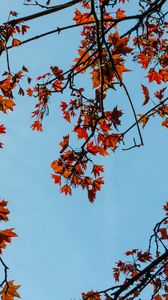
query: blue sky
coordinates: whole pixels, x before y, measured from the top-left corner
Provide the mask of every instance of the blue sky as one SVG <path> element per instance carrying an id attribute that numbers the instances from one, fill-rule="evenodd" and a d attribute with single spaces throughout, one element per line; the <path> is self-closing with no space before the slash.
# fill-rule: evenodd
<path id="1" fill-rule="evenodd" d="M 20 97 L 16 95 L 16 106 L 14 112 L 1 116 L 1 122 L 7 126 L 7 134 L 2 138 L 5 145 L 4 150 L 0 151 L 1 174 L 1 196 L 9 200 L 9 207 L 11 211 L 10 224 L 19 235 L 5 251 L 3 256 L 9 268 L 9 279 L 16 279 L 16 283 L 21 285 L 20 294 L 24 300 L 44 300 L 53 298 L 63 300 L 80 299 L 80 293 L 93 289 L 102 289 L 113 285 L 112 268 L 116 260 L 123 258 L 123 254 L 126 250 L 134 248 L 145 248 L 149 236 L 154 225 L 162 216 L 162 206 L 167 200 L 167 173 L 168 131 L 160 125 L 161 121 L 157 119 L 150 122 L 143 131 L 144 147 L 124 152 L 120 149 L 109 158 L 105 160 L 105 177 L 106 183 L 101 191 L 97 195 L 95 203 L 91 205 L 88 201 L 86 194 L 76 190 L 71 197 L 63 197 L 50 178 L 50 163 L 59 156 L 58 144 L 62 136 L 66 134 L 68 130 L 67 124 L 63 123 L 59 109 L 60 100 L 66 99 L 66 95 L 52 99 L 50 109 L 50 116 L 46 119 L 44 132 L 40 134 L 31 131 L 31 113 L 35 104 L 34 100 L 26 96 Z M 79 32 L 71 30 L 58 35 L 50 36 L 10 51 L 10 59 L 13 70 L 19 70 L 23 64 L 36 76 L 47 72 L 51 65 L 58 65 L 63 68 L 71 64 L 79 42 Z M 65 23 L 69 25 L 71 14 L 66 11 L 53 15 L 49 20 L 45 17 L 38 21 L 38 25 L 33 22 L 27 24 L 35 28 L 37 33 L 52 29 Z M 140 93 L 139 83 L 143 77 L 142 72 L 135 74 L 129 72 L 126 79 L 128 85 L 136 107 L 141 109 L 142 97 Z M 6 0 L 1 6 L 1 22 L 5 21 L 8 10 L 16 10 L 22 15 L 26 15 L 33 11 L 31 7 L 22 6 L 22 0 L 16 1 Z M 118 100 L 123 109 L 127 106 L 124 96 L 121 92 Z M 129 125 L 132 119 L 125 112 L 124 119 Z M 1 67 L 5 66 L 5 57 L 1 57 Z"/>

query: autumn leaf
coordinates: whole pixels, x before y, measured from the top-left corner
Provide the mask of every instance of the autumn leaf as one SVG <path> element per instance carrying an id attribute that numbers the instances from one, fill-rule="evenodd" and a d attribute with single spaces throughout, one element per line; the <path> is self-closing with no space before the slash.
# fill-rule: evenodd
<path id="1" fill-rule="evenodd" d="M 146 55 L 148 54 L 141 53 L 136 56 L 136 57 L 138 60 L 138 64 L 139 62 L 142 66 L 142 68 L 146 69 L 148 66 L 152 58 L 153 57 Z"/>
<path id="2" fill-rule="evenodd" d="M 38 120 L 34 121 L 34 122 L 31 126 L 32 130 L 36 130 L 40 132 L 44 131 L 43 130 L 42 127 L 42 123 L 39 121 Z"/>
<path id="3" fill-rule="evenodd" d="M 149 79 L 149 83 L 150 82 L 156 81 L 157 84 L 161 84 L 162 80 L 163 80 L 162 75 L 158 72 L 156 72 L 154 68 L 151 68 L 149 71 L 147 76 L 145 76 Z"/>
<path id="4" fill-rule="evenodd" d="M 158 91 L 157 90 L 154 94 L 156 98 L 157 97 L 160 101 L 162 100 L 164 96 L 164 91 L 166 90 L 166 86 L 165 88 L 161 89 Z"/>
<path id="5" fill-rule="evenodd" d="M 168 118 L 167 118 L 162 122 L 162 126 L 166 127 L 167 129 L 168 127 Z"/>
<path id="6" fill-rule="evenodd" d="M 143 104 L 144 105 L 146 105 L 149 101 L 150 100 L 148 88 L 142 84 L 141 84 L 143 92 L 144 96 L 145 94 L 145 98 Z"/>
<path id="7" fill-rule="evenodd" d="M 2 250 L 1 249 L 5 249 L 6 247 L 6 243 L 11 243 L 12 237 L 16 237 L 17 235 L 13 232 L 13 228 L 9 229 L 7 229 L 0 231 L 0 246 L 1 250 L 0 248 L 0 253 L 2 253 Z"/>
<path id="8" fill-rule="evenodd" d="M 51 176 L 54 180 L 55 184 L 57 184 L 61 185 L 61 176 L 53 174 Z"/>
<path id="9" fill-rule="evenodd" d="M 104 184 L 104 181 L 102 177 L 101 177 L 97 178 L 97 179 L 93 181 L 93 187 L 94 191 L 97 191 L 101 189 L 101 185 Z"/>
<path id="10" fill-rule="evenodd" d="M 77 21 L 76 22 L 76 24 L 78 24 L 92 22 L 94 21 L 94 19 L 91 15 L 90 13 L 81 13 L 77 8 L 75 11 L 75 17 L 74 15 L 73 20 Z"/>
<path id="11" fill-rule="evenodd" d="M 4 125 L 1 124 L 0 127 L 0 134 L 5 134 L 6 133 L 6 129 Z"/>
<path id="12" fill-rule="evenodd" d="M 63 194 L 67 195 L 69 194 L 70 196 L 72 193 L 72 191 L 69 185 L 67 184 L 66 184 L 60 189 L 61 193 L 65 193 Z"/>
<path id="13" fill-rule="evenodd" d="M 75 132 L 77 133 L 78 137 L 78 139 L 83 139 L 83 137 L 86 141 L 88 139 L 88 135 L 85 129 L 78 126 L 75 126 L 74 131 Z"/>
<path id="14" fill-rule="evenodd" d="M 88 197 L 90 202 L 93 203 L 96 197 L 96 191 L 93 189 L 89 190 L 88 191 Z"/>
<path id="15" fill-rule="evenodd" d="M 125 10 L 122 10 L 120 7 L 116 12 L 116 18 L 118 18 L 118 19 L 126 17 Z"/>
<path id="16" fill-rule="evenodd" d="M 12 42 L 12 47 L 15 47 L 20 45 L 21 43 L 21 41 L 17 39 L 13 39 Z"/>
<path id="17" fill-rule="evenodd" d="M 0 111 L 4 112 L 2 113 L 7 113 L 7 110 L 9 110 L 13 111 L 13 107 L 15 106 L 15 102 L 14 101 L 10 99 L 6 99 L 2 96 L 0 94 Z"/>
<path id="18" fill-rule="evenodd" d="M 139 123 L 143 123 L 142 124 L 143 129 L 146 125 L 149 119 L 149 116 L 148 115 L 138 114 L 139 117 L 140 115 L 140 119 L 138 121 Z"/>
<path id="19" fill-rule="evenodd" d="M 104 167 L 101 165 L 94 165 L 92 170 L 92 174 L 93 173 L 95 177 L 99 176 L 101 172 L 104 172 Z"/>
<path id="20" fill-rule="evenodd" d="M 163 300 L 163 298 L 158 294 L 156 295 L 155 295 L 153 299 L 156 300 Z"/>
<path id="21" fill-rule="evenodd" d="M 63 139 L 59 144 L 62 148 L 60 151 L 60 153 L 63 153 L 69 145 L 69 135 L 67 135 L 63 137 Z"/>
<path id="22" fill-rule="evenodd" d="M 55 173 L 62 174 L 64 172 L 65 168 L 62 163 L 61 160 L 56 160 L 51 163 L 51 167 L 54 171 Z"/>
<path id="23" fill-rule="evenodd" d="M 2 221 L 8 221 L 8 215 L 10 212 L 6 207 L 8 203 L 6 200 L 2 200 L 1 202 L 0 200 L 0 221 L 4 220 Z"/>
<path id="24" fill-rule="evenodd" d="M 168 238 L 168 236 L 166 228 L 160 228 L 159 231 L 161 235 L 161 239 L 163 240 L 167 240 Z"/>
<path id="25" fill-rule="evenodd" d="M 14 281 L 8 281 L 6 285 L 4 287 L 0 293 L 1 297 L 2 300 L 14 300 L 14 297 L 20 298 L 20 296 L 17 291 L 21 286 L 22 285 L 14 285 Z"/>
<path id="26" fill-rule="evenodd" d="M 121 110 L 118 110 L 117 106 L 116 106 L 111 113 L 110 118 L 110 119 L 112 122 L 115 128 L 116 130 L 117 128 L 117 126 L 121 124 L 120 118 L 123 114 Z"/>
<path id="27" fill-rule="evenodd" d="M 27 32 L 30 27 L 27 25 L 22 25 L 21 28 L 21 32 L 23 36 L 26 32 Z"/>

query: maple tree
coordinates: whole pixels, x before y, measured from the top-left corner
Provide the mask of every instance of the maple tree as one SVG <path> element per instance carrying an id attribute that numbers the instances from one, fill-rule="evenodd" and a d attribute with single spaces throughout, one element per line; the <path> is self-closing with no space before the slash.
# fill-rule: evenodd
<path id="1" fill-rule="evenodd" d="M 59 144 L 60 148 L 60 156 L 51 163 L 52 172 L 51 176 L 55 184 L 59 185 L 61 194 L 71 195 L 73 188 L 81 188 L 87 192 L 88 198 L 91 203 L 95 201 L 97 192 L 101 190 L 104 183 L 104 166 L 98 162 L 97 156 L 104 157 L 117 150 L 120 146 L 127 150 L 138 147 L 143 146 L 143 139 L 142 130 L 153 116 L 161 118 L 161 125 L 168 128 L 168 109 L 166 91 L 168 55 L 166 33 L 168 24 L 166 20 L 166 0 L 140 0 L 133 4 L 137 6 L 137 13 L 130 15 L 128 4 L 134 0 L 74 0 L 58 5 L 52 5 L 50 0 L 45 3 L 41 3 L 31 0 L 25 0 L 25 5 L 41 8 L 40 12 L 26 16 L 18 17 L 18 12 L 10 11 L 8 20 L 0 28 L 0 54 L 6 58 L 7 70 L 2 74 L 3 78 L 0 82 L 0 111 L 4 113 L 14 109 L 15 103 L 15 89 L 22 96 L 26 94 L 37 101 L 32 116 L 34 120 L 31 126 L 32 130 L 43 132 L 43 120 L 49 112 L 50 97 L 56 97 L 55 94 L 63 94 L 68 88 L 70 97 L 60 103 L 60 107 L 64 121 L 72 124 L 71 131 L 65 134 Z M 155 300 L 163 299 L 158 290 L 165 289 L 164 297 L 168 299 L 166 282 L 167 270 L 166 266 L 168 253 L 163 240 L 167 239 L 166 225 L 167 216 L 155 226 L 155 230 L 150 242 L 149 248 L 145 253 L 135 249 L 125 254 L 132 257 L 133 262 L 127 263 L 119 262 L 114 270 L 114 277 L 117 282 L 123 273 L 127 277 L 122 284 L 101 292 L 91 292 L 82 295 L 83 299 L 101 299 L 101 294 L 105 295 L 106 299 L 131 299 L 137 296 L 147 286 L 151 283 L 154 289 L 152 296 Z M 81 27 L 81 39 L 78 51 L 72 63 L 67 70 L 63 70 L 58 66 L 53 66 L 44 74 L 38 76 L 34 86 L 27 66 L 22 66 L 18 72 L 13 73 L 10 58 L 10 52 L 12 48 L 21 46 L 50 34 L 62 32 L 69 29 Z M 31 27 L 30 22 L 59 11 L 74 6 L 73 24 L 24 39 L 22 37 Z M 145 113 L 141 111 L 136 111 L 134 102 L 129 91 L 130 89 L 125 82 L 125 78 L 130 72 L 134 72 L 134 65 L 138 66 L 143 69 L 144 81 L 139 83 L 142 94 L 142 104 L 146 109 Z M 118 95 L 122 89 L 134 116 L 134 121 L 127 129 L 122 122 L 124 111 L 116 104 Z M 2 297 L 10 298 L 18 295 L 12 281 L 5 280 L 3 284 Z M 92 92 L 77 83 L 78 76 L 85 78 L 89 76 L 92 88 Z M 6 230 L 3 235 L 1 243 L 3 249 L 5 242 L 10 242 L 13 232 Z M 138 137 L 131 137 L 125 140 L 133 128 L 137 129 Z M 155 255 L 151 255 L 151 242 L 153 238 L 155 240 L 156 248 Z M 6 134 L 5 126 L 0 124 L 0 134 Z M 139 264 L 151 262 L 145 269 Z M 21 86 L 26 79 L 28 85 L 26 89 Z M 165 251 L 162 255 L 159 249 L 160 243 Z M 78 147 L 73 144 L 74 137 L 77 139 Z M 164 208 L 167 215 L 167 204 Z M 112 96 L 114 100 L 114 106 L 111 100 Z M 1 141 L 0 148 L 4 147 Z M 125 295 L 121 296 L 124 291 Z"/>

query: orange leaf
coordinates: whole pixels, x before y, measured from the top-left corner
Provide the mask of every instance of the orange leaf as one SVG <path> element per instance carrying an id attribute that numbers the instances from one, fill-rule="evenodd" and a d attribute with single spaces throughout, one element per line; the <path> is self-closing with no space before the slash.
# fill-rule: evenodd
<path id="1" fill-rule="evenodd" d="M 61 185 L 61 176 L 60 176 L 53 174 L 51 176 L 54 180 L 55 184 L 57 184 Z"/>
<path id="2" fill-rule="evenodd" d="M 86 141 L 88 137 L 88 135 L 85 129 L 78 126 L 75 126 L 74 131 L 75 132 L 78 134 L 78 139 L 83 139 L 83 137 Z"/>
<path id="3" fill-rule="evenodd" d="M 8 202 L 4 200 L 3 200 L 1 201 L 0 202 L 0 220 L 8 221 L 8 215 L 10 212 L 6 207 Z"/>
<path id="4" fill-rule="evenodd" d="M 60 191 L 62 192 L 60 193 L 64 193 L 65 195 L 69 195 L 67 194 L 71 195 L 72 193 L 72 191 L 69 185 L 67 184 L 63 186 Z"/>
<path id="5" fill-rule="evenodd" d="M 99 176 L 101 172 L 104 172 L 104 167 L 101 165 L 94 165 L 92 170 L 92 174 L 93 173 L 95 177 Z"/>
<path id="6" fill-rule="evenodd" d="M 143 114 L 138 114 L 139 117 L 140 115 L 140 120 L 138 120 L 139 123 L 143 123 L 142 125 L 143 129 L 146 125 L 149 119 L 149 116 L 147 115 L 146 114 L 143 118 Z"/>
<path id="7" fill-rule="evenodd" d="M 42 127 L 42 123 L 41 122 L 37 120 L 38 121 L 34 121 L 34 122 L 31 126 L 32 130 L 36 130 L 42 132 L 43 131 Z"/>
<path id="8" fill-rule="evenodd" d="M 55 173 L 62 174 L 65 169 L 66 168 L 62 165 L 61 161 L 57 160 L 56 160 L 51 163 L 51 167 L 54 171 Z"/>
<path id="9" fill-rule="evenodd" d="M 0 293 L 1 297 L 2 300 L 14 300 L 14 297 L 20 298 L 20 296 L 17 291 L 19 289 L 21 285 L 17 285 L 17 286 L 12 283 L 15 281 L 9 281 L 4 287 Z"/>
<path id="10" fill-rule="evenodd" d="M 6 243 L 8 243 L 6 242 L 11 243 L 12 237 L 16 237 L 17 235 L 13 232 L 13 228 L 9 229 L 7 229 L 0 231 L 0 248 L 4 248 L 2 249 L 6 248 Z M 2 252 L 0 249 L 0 253 Z"/>
<path id="11" fill-rule="evenodd" d="M 59 144 L 62 148 L 60 151 L 60 153 L 63 153 L 69 145 L 69 135 L 65 136 L 64 135 L 63 139 Z"/>
<path id="12" fill-rule="evenodd" d="M 163 79 L 162 75 L 158 72 L 156 72 L 154 68 L 151 68 L 149 71 L 148 75 L 146 76 L 149 80 L 149 82 L 151 82 L 156 81 L 158 83 L 156 84 L 161 84 L 161 82 Z"/>
<path id="13" fill-rule="evenodd" d="M 17 39 L 13 39 L 12 42 L 12 47 L 19 46 L 21 43 L 21 41 Z"/>
<path id="14" fill-rule="evenodd" d="M 121 18 L 126 17 L 125 10 L 122 10 L 120 7 L 116 12 L 116 18 L 120 19 Z"/>
<path id="15" fill-rule="evenodd" d="M 162 122 L 162 126 L 166 127 L 167 129 L 168 127 L 168 118 L 167 118 Z"/>
<path id="16" fill-rule="evenodd" d="M 9 99 L 2 98 L 4 97 L 0 95 L 0 111 L 4 112 L 2 113 L 7 113 L 7 110 L 9 110 L 13 111 L 13 106 L 15 106 L 15 102 L 13 100 Z"/>

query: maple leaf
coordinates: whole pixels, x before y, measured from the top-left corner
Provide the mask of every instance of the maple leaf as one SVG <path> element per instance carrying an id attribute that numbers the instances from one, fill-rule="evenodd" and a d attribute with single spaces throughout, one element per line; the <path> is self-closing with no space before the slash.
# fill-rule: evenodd
<path id="1" fill-rule="evenodd" d="M 120 7 L 116 12 L 116 18 L 118 18 L 118 19 L 126 17 L 125 10 L 122 10 Z"/>
<path id="2" fill-rule="evenodd" d="M 54 171 L 55 173 L 62 174 L 64 172 L 65 168 L 62 163 L 61 160 L 56 160 L 51 163 L 51 167 Z"/>
<path id="3" fill-rule="evenodd" d="M 135 254 L 137 251 L 137 249 L 133 249 L 133 250 L 130 251 L 130 250 L 126 252 L 125 251 L 125 255 L 127 255 L 127 256 Z"/>
<path id="4" fill-rule="evenodd" d="M 166 127 L 167 129 L 168 127 L 168 118 L 167 118 L 162 122 L 162 126 Z"/>
<path id="5" fill-rule="evenodd" d="M 143 262 L 151 261 L 152 259 L 152 257 L 150 253 L 151 252 L 145 251 L 143 254 L 142 251 L 139 251 L 137 254 L 138 260 L 142 262 Z"/>
<path id="6" fill-rule="evenodd" d="M 63 153 L 69 145 L 69 135 L 65 135 L 67 136 L 63 136 L 63 140 L 58 144 L 63 148 L 60 150 L 60 153 Z"/>
<path id="7" fill-rule="evenodd" d="M 21 43 L 21 41 L 17 39 L 13 39 L 12 42 L 12 47 L 15 47 L 20 45 Z"/>
<path id="8" fill-rule="evenodd" d="M 163 298 L 158 294 L 154 296 L 154 300 L 162 300 Z"/>
<path id="9" fill-rule="evenodd" d="M 7 113 L 7 110 L 9 110 L 13 111 L 13 107 L 15 106 L 15 102 L 13 100 L 9 99 L 6 99 L 2 97 L 4 96 L 0 95 L 0 111 L 4 112 L 2 113 Z"/>
<path id="10" fill-rule="evenodd" d="M 142 68 L 146 69 L 148 66 L 151 60 L 151 55 L 150 57 L 147 55 L 143 53 L 141 53 L 137 55 L 136 58 L 138 58 L 138 64 L 139 62 L 142 66 Z"/>
<path id="11" fill-rule="evenodd" d="M 6 248 L 6 243 L 8 243 L 6 242 L 11 243 L 12 237 L 16 237 L 17 236 L 13 231 L 14 228 L 10 228 L 12 229 L 7 229 L 0 231 L 0 248 L 4 249 Z M 2 250 L 0 249 L 0 253 L 2 253 Z"/>
<path id="12" fill-rule="evenodd" d="M 101 165 L 94 165 L 92 170 L 92 174 L 93 173 L 95 177 L 99 176 L 101 172 L 104 172 L 104 167 Z"/>
<path id="13" fill-rule="evenodd" d="M 104 184 L 104 181 L 102 177 L 97 178 L 95 181 L 94 179 L 93 186 L 94 191 L 97 191 L 101 189 L 101 185 Z"/>
<path id="14" fill-rule="evenodd" d="M 168 236 L 166 228 L 160 228 L 159 231 L 161 234 L 161 239 L 163 240 L 167 240 L 168 238 Z"/>
<path id="15" fill-rule="evenodd" d="M 81 71 L 81 73 L 85 73 L 86 69 L 84 68 L 87 67 L 87 66 L 90 62 L 91 57 L 89 51 L 83 49 L 79 49 L 78 52 L 79 56 L 80 56 L 79 58 L 75 58 L 74 60 L 77 64 L 75 67 L 75 70 L 80 71 Z M 78 63 L 79 59 L 80 61 L 80 66 L 78 66 Z M 82 71 L 81 70 L 82 68 Z"/>
<path id="16" fill-rule="evenodd" d="M 143 103 L 143 105 L 146 105 L 149 101 L 150 100 L 148 88 L 142 84 L 141 84 L 143 92 L 144 96 L 145 94 L 145 99 Z"/>
<path id="17" fill-rule="evenodd" d="M 0 293 L 1 297 L 2 300 L 14 300 L 14 297 L 20 298 L 20 296 L 17 291 L 21 286 L 22 285 L 16 285 L 12 284 L 15 282 L 13 281 L 8 281 Z"/>
<path id="18" fill-rule="evenodd" d="M 100 80 L 100 70 L 98 69 L 96 70 L 95 70 L 91 72 L 92 76 L 93 89 L 94 88 L 95 88 L 101 85 L 99 84 L 101 83 Z"/>
<path id="19" fill-rule="evenodd" d="M 138 121 L 139 123 L 143 123 L 142 124 L 143 129 L 146 125 L 149 119 L 149 116 L 147 115 L 144 116 L 143 114 L 138 114 L 139 117 L 140 115 L 140 119 Z"/>
<path id="20" fill-rule="evenodd" d="M 27 25 L 22 25 L 21 28 L 22 35 L 23 35 L 27 32 L 30 27 Z"/>
<path id="21" fill-rule="evenodd" d="M 30 88 L 29 87 L 26 91 L 26 92 L 28 96 L 32 96 L 33 94 L 33 90 Z"/>
<path id="22" fill-rule="evenodd" d="M 74 131 L 75 132 L 78 134 L 78 139 L 83 139 L 83 137 L 86 141 L 88 139 L 88 135 L 85 129 L 78 126 L 75 126 Z"/>
<path id="23" fill-rule="evenodd" d="M 72 191 L 69 185 L 67 184 L 66 184 L 60 189 L 61 193 L 65 193 L 63 194 L 67 195 L 69 194 L 70 196 L 72 193 Z"/>
<path id="24" fill-rule="evenodd" d="M 88 191 L 88 197 L 90 202 L 93 203 L 96 197 L 96 191 L 93 189 L 89 190 Z"/>
<path id="25" fill-rule="evenodd" d="M 0 127 L 0 134 L 5 134 L 6 133 L 6 129 L 4 125 L 1 124 Z"/>
<path id="26" fill-rule="evenodd" d="M 44 131 L 43 130 L 42 127 L 42 123 L 39 121 L 38 120 L 34 121 L 34 122 L 31 126 L 32 130 L 36 130 L 40 132 Z"/>
<path id="27" fill-rule="evenodd" d="M 110 118 L 115 128 L 117 129 L 117 126 L 121 124 L 121 122 L 119 118 L 123 115 L 123 114 L 121 110 L 118 110 L 117 106 L 116 106 L 111 113 Z"/>
<path id="28" fill-rule="evenodd" d="M 60 176 L 53 174 L 51 176 L 54 180 L 55 184 L 57 184 L 61 185 L 61 176 Z"/>
<path id="29" fill-rule="evenodd" d="M 17 15 L 19 14 L 15 11 L 10 11 L 10 15 L 11 15 L 15 17 L 19 16 Z"/>
<path id="30" fill-rule="evenodd" d="M 4 200 L 0 201 L 0 220 L 7 221 L 8 221 L 8 215 L 10 212 L 6 207 L 8 202 Z"/>
<path id="31" fill-rule="evenodd" d="M 94 19 L 91 15 L 90 13 L 81 13 L 77 8 L 75 11 L 75 17 L 74 15 L 73 20 L 77 21 L 76 22 L 76 24 L 86 23 L 89 22 L 93 22 L 94 20 Z"/>
<path id="32" fill-rule="evenodd" d="M 164 91 L 166 90 L 166 86 L 165 88 L 161 89 L 158 91 L 157 91 L 154 93 L 155 97 L 156 97 L 160 100 L 162 100 L 164 96 Z"/>
<path id="33" fill-rule="evenodd" d="M 68 106 L 66 102 L 62 101 L 60 105 L 62 111 L 64 111 Z"/>
<path id="34" fill-rule="evenodd" d="M 150 82 L 156 81 L 158 84 L 161 84 L 162 80 L 163 79 L 161 74 L 158 72 L 156 72 L 154 68 L 151 68 L 149 71 L 147 76 L 145 76 L 149 79 L 149 83 Z"/>

